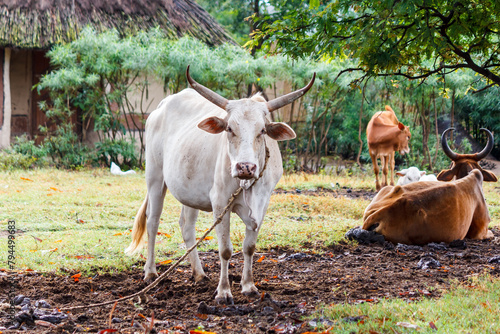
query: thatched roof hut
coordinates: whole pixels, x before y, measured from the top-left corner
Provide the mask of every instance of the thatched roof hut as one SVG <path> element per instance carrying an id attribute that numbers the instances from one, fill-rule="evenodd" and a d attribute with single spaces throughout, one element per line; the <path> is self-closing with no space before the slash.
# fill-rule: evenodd
<path id="1" fill-rule="evenodd" d="M 115 27 L 121 35 L 133 34 L 139 31 L 154 27 L 161 27 L 168 37 L 173 39 L 188 35 L 198 39 L 210 45 L 216 45 L 233 40 L 215 20 L 201 7 L 193 0 L 0 0 L 0 46 L 24 49 L 48 49 L 54 44 L 69 42 L 77 38 L 81 30 L 88 25 L 99 31 Z"/>
<path id="2" fill-rule="evenodd" d="M 202 8 L 193 0 L 0 0 L 0 60 L 4 61 L 0 69 L 0 94 L 0 147 L 10 146 L 10 137 L 26 133 L 32 136 L 36 134 L 39 125 L 46 121 L 45 115 L 38 109 L 38 102 L 41 98 L 31 88 L 49 68 L 49 63 L 44 53 L 54 45 L 75 40 L 86 26 L 91 26 L 99 32 L 113 27 L 124 36 L 159 26 L 169 38 L 175 39 L 187 35 L 194 37 L 210 45 L 216 45 L 226 42 L 235 43 L 219 24 Z"/>

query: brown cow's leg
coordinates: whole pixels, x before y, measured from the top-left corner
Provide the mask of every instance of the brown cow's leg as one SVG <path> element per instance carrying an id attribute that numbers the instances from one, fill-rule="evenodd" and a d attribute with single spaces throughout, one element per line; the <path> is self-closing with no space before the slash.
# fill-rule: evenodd
<path id="1" fill-rule="evenodd" d="M 490 221 L 490 216 L 485 203 L 483 207 L 476 208 L 476 212 L 474 214 L 471 224 L 467 233 L 466 238 L 482 240 L 485 239 L 489 239 L 494 237 L 492 231 L 488 229 L 488 225 Z"/>
<path id="2" fill-rule="evenodd" d="M 390 185 L 394 186 L 394 178 L 395 160 L 395 152 L 392 152 L 390 155 L 390 163 L 391 181 Z"/>
<path id="3" fill-rule="evenodd" d="M 379 170 L 380 172 L 378 165 L 377 157 L 374 153 L 373 155 L 370 151 L 370 155 L 372 162 L 373 168 L 376 179 L 376 189 L 377 191 L 380 190 L 379 175 Z"/>
<path id="4" fill-rule="evenodd" d="M 390 158 L 390 156 L 384 156 L 381 158 L 383 162 L 383 168 L 382 173 L 383 171 L 383 176 L 382 187 L 388 186 L 387 185 L 388 176 L 387 178 L 388 172 L 388 165 Z"/>

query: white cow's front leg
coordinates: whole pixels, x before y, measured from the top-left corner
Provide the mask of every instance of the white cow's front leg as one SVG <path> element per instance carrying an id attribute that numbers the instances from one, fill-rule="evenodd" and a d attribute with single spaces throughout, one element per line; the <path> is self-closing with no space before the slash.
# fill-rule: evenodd
<path id="1" fill-rule="evenodd" d="M 230 239 L 230 215 L 228 212 L 223 218 L 221 222 L 216 226 L 216 232 L 218 240 L 219 255 L 220 259 L 221 266 L 220 271 L 220 277 L 219 284 L 217 288 L 215 300 L 219 303 L 228 304 L 233 304 L 233 299 L 230 288 L 228 273 L 229 262 L 231 258 L 233 249 Z"/>
<path id="2" fill-rule="evenodd" d="M 256 231 L 247 228 L 243 245 L 244 265 L 242 278 L 241 282 L 242 290 L 242 294 L 251 297 L 258 297 L 258 290 L 254 283 L 252 271 L 252 267 L 253 255 L 255 251 L 256 246 L 256 242 L 258 234 L 258 230 Z"/>

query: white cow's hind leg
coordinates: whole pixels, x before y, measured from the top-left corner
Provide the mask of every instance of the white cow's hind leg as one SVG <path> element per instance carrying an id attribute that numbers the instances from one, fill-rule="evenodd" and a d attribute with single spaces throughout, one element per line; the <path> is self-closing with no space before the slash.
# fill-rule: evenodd
<path id="1" fill-rule="evenodd" d="M 149 281 L 153 280 L 158 276 L 155 263 L 155 249 L 154 251 L 156 237 L 158 230 L 161 213 L 162 211 L 164 198 L 167 190 L 162 177 L 155 179 L 147 179 L 148 196 L 149 196 L 148 206 L 146 214 L 147 216 L 147 224 L 148 242 L 147 259 L 144 267 L 145 273 L 145 281 Z"/>
<path id="2" fill-rule="evenodd" d="M 222 220 L 216 227 L 216 232 L 218 240 L 219 255 L 221 264 L 219 284 L 217 288 L 215 300 L 219 303 L 228 304 L 233 304 L 233 298 L 231 293 L 228 275 L 228 271 L 229 261 L 231 259 L 233 248 L 230 239 L 230 215 L 231 214 L 227 213 Z M 218 215 L 214 210 L 214 216 L 217 217 Z"/>
<path id="3" fill-rule="evenodd" d="M 244 265 L 242 279 L 241 281 L 242 293 L 243 294 L 250 297 L 258 297 L 258 290 L 254 283 L 252 271 L 252 265 L 253 255 L 255 251 L 257 237 L 258 235 L 258 230 L 256 231 L 247 228 L 243 245 Z"/>
<path id="4" fill-rule="evenodd" d="M 179 223 L 184 241 L 187 249 L 193 246 L 196 242 L 195 228 L 195 224 L 197 219 L 199 210 L 191 208 L 186 206 L 182 206 L 181 217 L 180 215 Z M 188 256 L 192 269 L 195 282 L 198 282 L 202 280 L 207 277 L 202 267 L 198 254 L 196 247 Z"/>

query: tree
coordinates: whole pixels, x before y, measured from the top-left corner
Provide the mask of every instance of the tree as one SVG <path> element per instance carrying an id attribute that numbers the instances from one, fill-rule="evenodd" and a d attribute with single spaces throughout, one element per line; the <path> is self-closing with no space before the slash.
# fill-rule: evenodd
<path id="1" fill-rule="evenodd" d="M 318 58 L 333 58 L 344 56 L 359 60 L 357 66 L 347 71 L 363 71 L 366 76 L 383 76 L 396 75 L 411 79 L 424 79 L 437 74 L 442 75 L 462 69 L 470 69 L 488 80 L 488 86 L 500 84 L 500 50 L 498 46 L 500 34 L 500 2 L 493 0 L 384 0 L 378 1 L 344 0 L 329 1 L 323 5 L 313 5 L 320 2 L 310 0 L 292 9 L 286 6 L 281 19 L 272 21 L 270 16 L 264 16 L 258 20 L 260 29 L 254 35 L 253 43 L 263 42 L 268 51 L 274 53 L 282 53 L 295 58 L 307 56 Z"/>
<path id="2" fill-rule="evenodd" d="M 217 21 L 220 24 L 225 28 L 238 43 L 243 44 L 248 41 L 252 26 L 252 22 L 248 21 L 247 18 L 254 14 L 255 6 L 259 7 L 259 0 L 196 0 L 198 4 L 210 13 Z"/>

